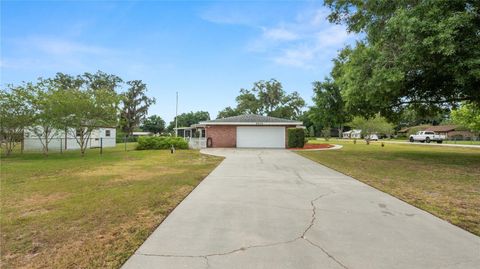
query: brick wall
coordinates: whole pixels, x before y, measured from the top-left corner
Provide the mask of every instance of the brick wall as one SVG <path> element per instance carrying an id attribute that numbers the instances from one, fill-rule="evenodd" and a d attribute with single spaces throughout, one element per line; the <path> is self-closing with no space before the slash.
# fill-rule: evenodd
<path id="1" fill-rule="evenodd" d="M 207 139 L 210 138 L 212 139 L 212 147 L 222 147 L 229 148 L 236 147 L 236 126 L 226 125 L 213 125 L 211 126 L 207 126 L 206 131 L 206 135 Z"/>

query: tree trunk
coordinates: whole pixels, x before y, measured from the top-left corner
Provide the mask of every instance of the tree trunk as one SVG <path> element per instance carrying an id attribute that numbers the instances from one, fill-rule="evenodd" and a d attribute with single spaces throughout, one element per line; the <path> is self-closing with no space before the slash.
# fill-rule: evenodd
<path id="1" fill-rule="evenodd" d="M 49 143 L 48 138 L 48 126 L 46 129 L 44 128 L 45 141 L 44 146 L 44 155 L 47 156 L 48 156 L 48 141 Z"/>

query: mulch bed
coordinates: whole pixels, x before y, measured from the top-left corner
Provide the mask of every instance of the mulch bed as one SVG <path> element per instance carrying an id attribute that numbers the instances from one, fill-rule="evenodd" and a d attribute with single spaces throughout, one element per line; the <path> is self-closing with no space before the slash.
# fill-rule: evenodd
<path id="1" fill-rule="evenodd" d="M 334 147 L 334 145 L 328 144 L 305 144 L 303 148 L 288 148 L 291 150 L 297 150 L 314 149 L 321 149 Z"/>

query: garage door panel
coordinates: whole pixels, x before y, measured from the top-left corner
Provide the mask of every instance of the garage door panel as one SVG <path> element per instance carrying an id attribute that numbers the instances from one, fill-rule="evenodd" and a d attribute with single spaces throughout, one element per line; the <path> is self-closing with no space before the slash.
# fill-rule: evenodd
<path id="1" fill-rule="evenodd" d="M 237 126 L 237 147 L 242 148 L 285 148 L 285 127 L 281 127 L 275 126 L 276 127 L 245 126 Z"/>

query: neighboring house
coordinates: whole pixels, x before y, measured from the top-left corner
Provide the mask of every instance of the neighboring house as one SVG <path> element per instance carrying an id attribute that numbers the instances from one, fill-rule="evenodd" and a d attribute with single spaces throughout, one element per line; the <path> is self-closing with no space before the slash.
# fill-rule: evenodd
<path id="1" fill-rule="evenodd" d="M 287 129 L 297 127 L 302 128 L 302 122 L 298 121 L 259 115 L 242 115 L 238 116 L 230 117 L 214 120 L 204 121 L 194 125 L 189 128 L 182 128 L 186 134 L 190 134 L 189 140 L 191 147 L 238 148 L 286 148 L 288 140 Z M 195 134 L 199 134 L 199 138 L 194 138 Z M 199 143 L 195 143 L 196 140 L 202 141 Z"/>
<path id="2" fill-rule="evenodd" d="M 359 139 L 361 138 L 361 134 L 362 130 L 354 129 L 346 132 L 343 132 L 342 136 L 346 139 Z"/>
<path id="3" fill-rule="evenodd" d="M 444 135 L 446 139 L 462 139 L 460 140 L 466 139 L 470 139 L 475 136 L 472 132 L 468 131 L 457 130 L 459 126 L 453 125 L 440 125 L 436 126 L 431 126 L 425 129 L 425 131 L 432 131 L 440 135 Z"/>
<path id="4" fill-rule="evenodd" d="M 147 132 L 139 131 L 137 132 L 132 132 L 132 136 L 134 137 L 145 136 L 150 136 L 155 135 L 151 132 Z"/>
<path id="5" fill-rule="evenodd" d="M 406 128 L 403 128 L 398 131 L 397 130 L 397 135 L 400 136 L 407 136 L 408 133 L 410 129 L 409 127 L 404 127 Z"/>
<path id="6" fill-rule="evenodd" d="M 88 144 L 88 148 L 107 147 L 116 147 L 116 127 L 100 127 L 93 130 L 89 139 Z M 71 129 L 67 132 L 64 130 L 56 130 L 52 132 L 53 136 L 49 143 L 49 149 L 50 151 L 78 149 L 80 148 L 75 137 L 73 135 L 75 129 Z M 43 149 L 42 143 L 38 137 L 32 129 L 33 128 L 28 128 L 24 130 L 23 149 L 26 151 L 34 151 Z"/>
<path id="7" fill-rule="evenodd" d="M 402 129 L 397 132 L 397 134 L 406 136 L 411 130 L 415 131 L 432 131 L 439 135 L 443 135 L 447 139 L 453 140 L 454 139 L 462 140 L 467 139 L 467 140 L 471 139 L 475 136 L 472 132 L 463 130 L 458 130 L 460 126 L 454 125 L 439 125 L 435 126 L 427 125 L 421 125 L 419 126 L 407 127 Z"/>

